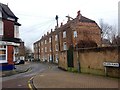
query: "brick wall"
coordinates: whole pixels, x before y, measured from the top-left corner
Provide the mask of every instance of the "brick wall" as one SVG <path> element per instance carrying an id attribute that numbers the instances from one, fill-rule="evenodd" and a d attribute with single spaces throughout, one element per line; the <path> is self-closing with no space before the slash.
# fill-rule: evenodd
<path id="1" fill-rule="evenodd" d="M 74 56 L 73 58 L 74 62 L 74 66 L 75 70 L 78 69 L 78 59 L 80 63 L 81 72 L 86 73 L 88 73 L 100 75 L 106 75 L 105 71 L 105 67 L 103 66 L 103 62 L 107 62 L 118 63 L 118 62 L 120 63 L 118 56 L 119 56 L 118 53 L 119 55 L 118 51 L 119 51 L 118 47 L 102 47 L 98 48 L 89 48 L 79 49 L 79 51 L 74 51 Z M 60 67 L 66 70 L 68 69 L 67 55 L 67 51 L 63 51 L 65 52 L 60 52 L 59 57 L 60 57 L 59 62 L 59 67 Z M 120 77 L 119 75 L 120 71 L 119 68 L 120 70 L 120 68 L 112 67 L 108 67 L 106 68 L 107 72 L 108 77 L 109 76 L 116 77 Z"/>
<path id="2" fill-rule="evenodd" d="M 6 20 L 3 20 L 4 24 L 4 36 L 2 37 L 7 38 L 14 38 L 14 22 Z"/>
<path id="3" fill-rule="evenodd" d="M 79 57 L 78 56 L 79 60 L 81 69 L 82 72 L 91 73 L 102 75 L 105 75 L 105 67 L 103 66 L 103 62 L 110 62 L 114 63 L 118 62 L 118 48 L 116 47 L 100 47 L 102 48 L 98 48 L 84 49 L 80 49 L 78 52 L 77 51 L 74 52 L 74 67 L 77 68 L 78 66 L 77 61 L 78 63 L 77 59 L 78 61 L 77 56 L 77 54 L 78 53 Z M 118 68 L 116 68 L 112 67 L 112 68 L 107 67 L 107 74 L 110 76 L 116 76 L 114 77 L 118 76 Z M 109 72 L 110 71 L 112 72 Z"/>
<path id="4" fill-rule="evenodd" d="M 101 31 L 99 27 L 96 23 L 84 23 L 86 22 L 82 23 L 80 22 L 75 25 L 73 23 L 72 28 L 73 31 L 77 31 L 77 36 L 78 37 L 74 38 L 72 33 L 72 37 L 73 39 L 72 42 L 73 40 L 73 45 L 76 45 L 74 44 L 80 40 L 90 41 L 91 40 L 97 43 L 98 46 L 101 46 Z"/>
<path id="5" fill-rule="evenodd" d="M 61 51 L 59 54 L 59 62 L 58 67 L 59 67 L 63 69 L 67 70 L 68 66 L 67 63 L 68 65 L 67 60 L 67 51 Z"/>

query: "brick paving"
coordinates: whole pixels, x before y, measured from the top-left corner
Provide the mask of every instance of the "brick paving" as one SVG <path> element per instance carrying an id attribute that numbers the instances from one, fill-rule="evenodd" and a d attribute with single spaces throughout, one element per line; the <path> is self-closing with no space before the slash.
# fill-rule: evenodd
<path id="1" fill-rule="evenodd" d="M 84 74 L 73 73 L 64 71 L 57 69 L 57 67 L 54 67 L 50 68 L 44 72 L 39 74 L 34 77 L 33 82 L 33 83 L 36 88 L 118 88 L 118 80 L 116 79 L 107 77 L 99 76 Z"/>

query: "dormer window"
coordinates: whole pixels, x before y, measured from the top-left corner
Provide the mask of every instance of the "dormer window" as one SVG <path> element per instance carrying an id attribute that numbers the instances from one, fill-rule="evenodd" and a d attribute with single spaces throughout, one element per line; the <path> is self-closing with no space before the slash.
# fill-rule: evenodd
<path id="1" fill-rule="evenodd" d="M 0 35 L 3 35 L 3 23 L 4 22 L 0 21 Z"/>

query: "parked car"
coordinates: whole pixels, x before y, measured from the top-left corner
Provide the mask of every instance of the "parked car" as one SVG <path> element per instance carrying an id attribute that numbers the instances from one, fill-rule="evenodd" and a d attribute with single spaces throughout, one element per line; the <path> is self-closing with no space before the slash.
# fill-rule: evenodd
<path id="1" fill-rule="evenodd" d="M 15 65 L 24 64 L 26 62 L 23 60 L 17 60 L 15 63 Z"/>

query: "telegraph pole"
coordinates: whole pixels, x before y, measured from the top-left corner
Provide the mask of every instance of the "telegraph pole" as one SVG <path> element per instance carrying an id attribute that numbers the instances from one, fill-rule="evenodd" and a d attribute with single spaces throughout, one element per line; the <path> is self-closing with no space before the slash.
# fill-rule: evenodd
<path id="1" fill-rule="evenodd" d="M 59 18 L 57 14 L 55 18 L 57 23 L 57 29 L 58 27 L 58 18 Z"/>

